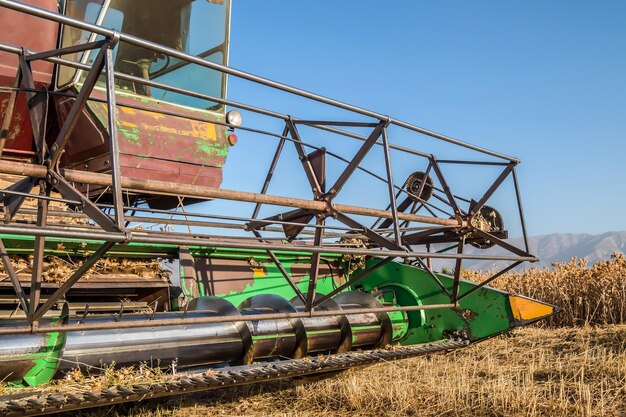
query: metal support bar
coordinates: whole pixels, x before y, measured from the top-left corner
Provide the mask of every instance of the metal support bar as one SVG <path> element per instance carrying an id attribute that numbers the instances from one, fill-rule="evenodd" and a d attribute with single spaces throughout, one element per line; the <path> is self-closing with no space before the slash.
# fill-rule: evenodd
<path id="1" fill-rule="evenodd" d="M 125 226 L 122 191 L 121 184 L 121 169 L 117 121 L 117 113 L 115 90 L 113 48 L 117 43 L 120 37 L 115 37 L 110 43 L 106 44 L 105 57 L 106 86 L 107 94 L 107 115 L 109 135 L 109 147 L 112 184 L 111 188 L 114 208 L 114 219 L 118 230 L 125 231 Z"/>
<path id="2" fill-rule="evenodd" d="M 426 181 L 422 181 L 419 189 L 417 193 L 411 193 L 403 187 L 393 186 L 400 191 L 396 196 L 396 200 L 403 191 L 407 196 L 397 207 L 398 212 L 405 212 L 413 203 L 413 207 L 415 207 L 415 203 L 419 202 L 421 204 L 420 209 L 424 207 L 433 217 L 437 217 L 431 207 L 451 218 L 452 215 L 425 200 L 420 197 L 426 184 Z M 381 227 L 385 228 L 389 227 L 392 223 L 390 219 L 386 219 L 381 223 Z M 425 172 L 425 176 L 428 176 L 432 166 L 433 165 L 429 162 L 428 166 Z M 435 194 L 433 196 L 446 204 L 450 204 L 445 200 L 443 200 Z M 412 214 L 420 210 L 411 210 Z M 393 145 L 389 145 L 390 149 Z M 376 220 L 380 222 L 380 219 Z M 459 197 L 453 196 L 457 198 Z"/>
<path id="3" fill-rule="evenodd" d="M 437 162 L 433 156 L 430 160 L 430 162 L 434 170 L 436 175 L 439 180 L 444 191 L 448 199 L 449 204 L 453 209 L 455 214 L 458 216 L 462 215 L 462 213 L 443 175 Z"/>
<path id="4" fill-rule="evenodd" d="M 273 224 L 281 224 L 286 230 L 288 226 L 298 227 L 299 226 L 304 227 L 312 218 L 315 214 L 314 211 L 303 209 L 297 209 L 282 213 L 266 218 L 252 221 L 247 224 L 247 228 L 252 229 L 258 229 L 265 226 Z M 301 222 L 300 219 L 306 219 L 306 222 Z"/>
<path id="5" fill-rule="evenodd" d="M 86 103 L 98 79 L 103 68 L 106 54 L 113 39 L 109 38 L 105 44 L 100 49 L 85 80 L 77 97 L 71 108 L 54 144 L 51 146 L 52 155 L 49 167 L 56 167 L 67 142 L 75 127 Z M 110 36 L 115 36 L 116 31 Z"/>
<path id="6" fill-rule="evenodd" d="M 479 201 L 479 202 L 471 207 L 472 214 L 478 213 L 484 205 L 497 189 L 508 176 L 515 167 L 515 163 L 509 163 L 505 168 Z"/>
<path id="7" fill-rule="evenodd" d="M 30 193 L 32 189 L 37 182 L 37 179 L 29 177 L 20 180 L 8 187 L 8 191 L 3 195 L 1 199 L 3 201 L 5 208 L 5 220 L 8 222 L 13 218 L 22 205 L 25 199 Z"/>
<path id="8" fill-rule="evenodd" d="M 349 217 L 338 211 L 333 213 L 333 217 L 342 223 L 352 228 L 357 229 L 361 229 L 361 233 L 365 236 L 373 241 L 382 247 L 392 250 L 400 251 L 404 249 L 401 246 L 386 238 L 373 230 L 366 227 Z"/>
<path id="9" fill-rule="evenodd" d="M 532 255 L 525 251 L 518 248 L 501 239 L 496 237 L 490 233 L 484 231 L 477 228 L 473 228 L 473 233 L 477 234 L 487 240 L 494 243 L 499 246 L 517 255 L 526 257 Z"/>
<path id="10" fill-rule="evenodd" d="M 513 269 L 522 263 L 521 261 L 517 261 L 507 267 L 486 280 L 477 285 L 466 292 L 462 295 L 458 297 L 459 302 L 460 301 L 474 292 L 482 288 L 501 276 L 506 273 Z"/>
<path id="11" fill-rule="evenodd" d="M 403 239 L 403 243 L 407 245 L 413 245 L 422 244 L 421 239 L 425 238 L 437 233 L 443 232 L 450 229 L 443 227 L 438 227 L 440 228 L 435 228 L 418 232 L 417 233 L 409 234 L 404 235 Z"/>
<path id="12" fill-rule="evenodd" d="M 452 295 L 449 290 L 445 287 L 441 281 L 437 276 L 432 269 L 432 262 L 430 262 L 424 263 L 422 259 L 418 258 L 416 258 L 417 262 L 421 265 L 423 269 L 425 269 L 433 279 L 438 286 L 449 296 L 452 302 Z M 428 260 L 431 261 L 430 257 Z"/>
<path id="13" fill-rule="evenodd" d="M 37 195 L 18 191 L 8 190 L 10 189 L 0 190 L 0 198 L 4 198 L 6 196 L 17 196 L 39 200 L 43 200 L 62 203 L 70 205 L 79 205 L 82 203 L 79 201 L 69 200 L 61 198 L 52 197 L 47 195 Z M 29 210 L 26 208 L 22 210 Z"/>
<path id="14" fill-rule="evenodd" d="M 49 171 L 51 183 L 61 194 L 64 198 L 81 201 L 82 206 L 82 210 L 101 227 L 106 231 L 111 232 L 119 231 L 117 225 L 112 221 L 110 217 L 105 214 L 86 196 L 77 190 L 63 177 L 54 171 Z"/>
<path id="15" fill-rule="evenodd" d="M 429 162 L 425 171 L 424 172 L 424 179 L 425 180 L 421 181 L 419 189 L 417 193 L 417 197 L 421 200 L 421 196 L 423 192 L 427 182 L 427 179 L 431 170 L 433 166 L 432 161 L 433 160 L 429 159 Z M 427 203 L 423 200 L 422 203 Z"/>
<path id="16" fill-rule="evenodd" d="M 278 144 L 267 174 L 263 185 L 261 190 L 261 194 L 266 194 L 273 176 L 276 167 L 284 146 L 285 141 L 285 137 L 289 131 L 288 126 L 285 126 L 282 134 Z M 259 213 L 262 203 L 256 203 L 252 216 L 253 219 L 257 217 Z"/>
<path id="17" fill-rule="evenodd" d="M 291 278 L 286 270 L 280 261 L 275 255 L 273 251 L 267 249 L 267 254 L 279 270 L 287 282 L 294 291 L 300 300 L 306 305 L 306 299 L 300 290 L 295 283 Z M 261 234 L 256 230 L 252 230 L 253 234 L 261 241 L 263 241 Z"/>
<path id="18" fill-rule="evenodd" d="M 462 264 L 462 258 L 457 258 L 455 264 L 454 278 L 452 292 L 452 303 L 456 306 L 458 303 L 458 297 L 460 285 L 460 281 Z M 457 254 L 462 256 L 465 243 L 465 236 L 462 236 L 457 249 Z"/>
<path id="19" fill-rule="evenodd" d="M 387 135 L 387 129 L 383 127 L 382 134 L 383 145 L 384 147 L 385 163 L 387 175 L 387 179 L 389 195 L 389 204 L 391 208 L 393 220 L 394 234 L 395 242 L 397 246 L 401 246 L 401 239 L 398 220 L 398 209 L 396 205 L 396 201 L 393 184 L 392 166 L 391 162 L 389 146 Z"/>
<path id="20" fill-rule="evenodd" d="M 401 213 L 406 211 L 410 207 L 412 202 L 411 198 L 408 195 L 400 204 L 396 206 L 397 208 L 397 212 Z M 393 221 L 393 215 L 392 218 L 383 220 L 380 224 L 380 228 L 387 228 L 392 225 Z M 398 198 L 401 192 L 400 190 L 395 197 Z M 380 217 L 376 222 L 372 228 L 376 225 L 377 222 L 381 221 Z M 387 209 L 392 208 L 390 204 Z"/>
<path id="21" fill-rule="evenodd" d="M 81 52 L 92 49 L 101 48 L 106 42 L 106 40 L 100 40 L 100 41 L 84 43 L 84 44 L 73 45 L 68 47 L 60 48 L 26 55 L 25 58 L 28 61 L 43 60 L 52 57 L 61 56 L 69 54 Z"/>
<path id="22" fill-rule="evenodd" d="M 10 280 L 24 312 L 27 314 L 29 310 L 29 304 L 25 293 L 23 288 L 11 263 L 10 258 L 4 245 L 3 241 L 0 238 L 0 256 L 2 260 L 5 270 Z"/>
<path id="23" fill-rule="evenodd" d="M 348 165 L 340 175 L 333 186 L 328 190 L 327 194 L 333 197 L 337 195 L 354 172 L 376 142 L 381 134 L 384 128 L 388 125 L 388 121 L 381 121 L 374 129 L 365 142 L 359 149 Z"/>
<path id="24" fill-rule="evenodd" d="M 356 284 L 374 272 L 381 267 L 387 264 L 392 261 L 395 257 L 388 257 L 381 260 L 377 263 L 371 267 L 363 271 L 357 276 L 350 279 L 319 299 L 316 299 L 314 303 L 313 302 L 313 307 L 319 305 L 328 299 L 336 295 L 345 289 Z"/>
<path id="25" fill-rule="evenodd" d="M 321 195 L 322 189 L 305 149 L 298 132 L 294 123 L 291 118 L 285 122 L 288 129 L 293 140 L 293 142 L 309 183 L 312 189 L 313 194 L 316 199 Z"/>
<path id="26" fill-rule="evenodd" d="M 332 246 L 323 246 L 317 247 L 310 245 L 288 244 L 281 243 L 273 244 L 253 243 L 232 238 L 228 240 L 205 235 L 197 236 L 187 236 L 165 232 L 156 232 L 136 231 L 124 233 L 112 233 L 99 230 L 95 231 L 81 230 L 69 230 L 61 228 L 40 228 L 21 225 L 10 225 L 0 224 L 0 234 L 23 235 L 32 236 L 45 235 L 49 237 L 84 239 L 122 243 L 134 242 L 139 243 L 172 245 L 175 238 L 175 244 L 185 246 L 220 247 L 237 249 L 266 250 L 282 251 L 289 250 L 305 253 L 332 253 L 342 255 L 354 255 L 377 256 L 385 255 L 404 258 L 411 257 L 448 259 L 468 259 L 498 261 L 537 261 L 537 257 L 522 257 L 487 255 L 481 255 L 468 253 L 464 255 L 421 252 L 416 252 L 405 250 L 399 251 L 362 248 L 352 248 Z"/>
<path id="27" fill-rule="evenodd" d="M 324 121 L 302 120 L 299 119 L 294 121 L 295 124 L 302 124 L 313 127 L 320 126 L 333 126 L 354 127 L 370 127 L 372 128 L 377 126 L 377 123 L 352 122 L 348 121 Z"/>
<path id="28" fill-rule="evenodd" d="M 43 155 L 45 146 L 44 135 L 44 127 L 46 116 L 44 108 L 49 103 L 41 100 L 41 90 L 36 90 L 36 86 L 34 80 L 32 72 L 31 63 L 27 61 L 25 57 L 26 53 L 24 52 L 18 57 L 21 76 L 21 86 L 30 90 L 25 92 L 27 100 L 30 119 L 36 151 L 39 156 Z"/>
<path id="29" fill-rule="evenodd" d="M 516 196 L 521 226 L 525 248 L 526 252 L 530 252 L 526 227 L 525 219 L 521 197 L 518 181 L 515 169 L 512 169 L 512 174 Z"/>
<path id="30" fill-rule="evenodd" d="M 441 197 L 436 193 L 433 193 L 432 197 L 447 205 L 451 205 L 450 204 L 448 200 Z M 454 215 L 450 213 L 443 210 L 436 206 L 432 205 L 431 206 L 447 216 L 452 216 Z M 456 202 L 457 196 L 453 194 L 453 196 Z"/>
<path id="31" fill-rule="evenodd" d="M 282 206 L 302 208 L 320 212 L 324 211 L 329 207 L 326 202 L 246 192 L 193 185 L 173 183 L 164 181 L 122 177 L 122 186 L 124 190 L 147 192 L 152 194 L 167 195 L 178 195 L 192 198 L 219 199 L 268 204 Z M 48 173 L 46 167 L 37 165 L 0 160 L 0 173 L 20 175 L 25 175 L 36 178 L 45 178 Z M 77 170 L 63 169 L 62 174 L 68 181 L 95 185 L 108 186 L 112 184 L 110 175 Z M 392 218 L 392 213 L 384 210 L 340 204 L 333 204 L 333 208 L 343 213 L 376 217 Z M 447 219 L 403 213 L 398 213 L 398 218 L 402 220 L 410 220 L 414 222 L 463 227 L 464 223 L 456 219 Z"/>
<path id="32" fill-rule="evenodd" d="M 37 321 L 65 295 L 74 285 L 98 260 L 102 258 L 106 253 L 115 243 L 113 242 L 106 242 L 88 258 L 84 262 L 58 289 L 49 297 L 43 305 L 36 310 L 32 317 L 33 321 Z"/>
<path id="33" fill-rule="evenodd" d="M 438 159 L 438 164 L 450 164 L 473 165 L 496 166 L 504 166 L 508 165 L 508 162 L 481 161 L 477 161 L 475 160 L 471 161 L 467 160 L 454 160 Z"/>
<path id="34" fill-rule="evenodd" d="M 43 262 L 45 246 L 45 235 L 35 237 L 34 245 L 33 260 L 30 291 L 30 301 L 28 315 L 31 325 L 33 322 L 34 314 L 40 303 L 41 286 L 43 269 Z M 47 219 L 48 215 L 49 201 L 43 200 L 38 200 L 37 217 L 36 223 L 38 228 L 43 228 L 47 227 Z M 40 195 L 49 195 L 47 184 L 44 180 L 39 180 L 40 191 Z"/>
<path id="35" fill-rule="evenodd" d="M 310 312 L 313 310 L 313 303 L 316 292 L 317 281 L 319 273 L 319 264 L 321 255 L 319 252 L 311 254 L 311 267 L 309 275 L 309 280 L 306 300 L 305 307 L 305 311 Z M 323 238 L 323 228 L 317 228 L 315 232 L 314 242 L 314 246 L 320 246 Z M 319 226 L 324 224 L 325 218 L 321 215 L 316 216 L 316 222 Z"/>

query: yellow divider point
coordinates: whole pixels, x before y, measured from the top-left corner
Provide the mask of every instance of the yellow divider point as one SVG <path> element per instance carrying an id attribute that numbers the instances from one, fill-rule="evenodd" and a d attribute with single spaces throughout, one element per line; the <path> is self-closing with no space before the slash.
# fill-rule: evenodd
<path id="1" fill-rule="evenodd" d="M 510 295 L 509 299 L 513 315 L 516 320 L 521 322 L 532 321 L 544 317 L 552 315 L 555 311 L 553 306 L 537 301 L 523 297 Z"/>

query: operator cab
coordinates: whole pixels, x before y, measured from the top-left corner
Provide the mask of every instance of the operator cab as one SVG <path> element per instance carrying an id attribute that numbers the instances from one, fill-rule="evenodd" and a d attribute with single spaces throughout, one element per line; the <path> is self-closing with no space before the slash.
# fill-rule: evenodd
<path id="1" fill-rule="evenodd" d="M 228 1 L 219 0 L 66 0 L 65 15 L 112 29 L 199 57 L 211 62 L 226 65 L 228 54 Z M 188 63 L 135 45 L 120 43 L 114 51 L 115 67 L 116 71 L 173 86 L 220 98 L 225 97 L 226 75 L 220 72 Z M 117 80 L 116 86 L 122 91 L 191 107 L 216 109 L 220 106 L 210 102 L 123 80 Z M 80 44 L 101 38 L 90 39 L 91 33 L 66 25 L 62 31 L 62 47 Z M 79 82 L 86 76 L 84 72 L 68 67 L 61 67 L 57 83 L 60 88 Z M 74 54 L 73 60 L 90 64 L 94 61 L 97 50 L 84 53 Z"/>
<path id="2" fill-rule="evenodd" d="M 222 169 L 230 146 L 223 105 L 213 101 L 169 91 L 158 86 L 165 85 L 224 100 L 226 91 L 226 74 L 136 45 L 120 42 L 113 51 L 114 71 L 159 84 L 146 86 L 139 81 L 115 78 L 121 171 L 123 176 L 213 187 L 219 187 L 222 180 Z M 67 16 L 118 31 L 222 65 L 227 64 L 228 58 L 230 1 L 226 0 L 65 0 L 61 6 Z M 89 101 L 63 154 L 61 166 L 93 172 L 110 172 L 107 120 L 105 77 L 101 76 L 92 93 L 93 100 Z M 55 84 L 58 90 L 79 92 L 88 71 L 60 65 L 56 72 Z M 65 24 L 60 30 L 60 48 L 101 40 L 101 36 Z M 181 202 L 165 195 L 158 197 L 136 195 L 127 204 L 144 202 L 158 208 L 174 208 Z M 73 103 L 73 98 L 57 97 L 55 102 L 59 124 L 63 123 Z M 98 54 L 98 49 L 64 56 L 73 61 L 91 65 Z M 83 189 L 93 198 L 107 198 L 105 189 Z M 185 205 L 196 202 L 185 198 Z"/>

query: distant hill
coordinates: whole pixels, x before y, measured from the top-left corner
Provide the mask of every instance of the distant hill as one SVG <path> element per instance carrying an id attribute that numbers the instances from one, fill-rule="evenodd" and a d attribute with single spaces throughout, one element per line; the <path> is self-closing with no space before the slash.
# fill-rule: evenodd
<path id="1" fill-rule="evenodd" d="M 517 268 L 519 270 L 534 267 L 550 267 L 553 262 L 567 262 L 573 257 L 583 258 L 592 263 L 598 260 L 609 258 L 612 253 L 619 252 L 626 252 L 626 231 L 618 231 L 604 233 L 599 235 L 581 234 L 551 234 L 529 238 L 529 245 L 532 253 L 538 256 L 540 261 L 534 264 L 526 263 Z M 475 260 L 465 260 L 462 268 L 486 270 L 493 266 L 494 262 Z M 487 251 L 482 251 L 468 246 L 466 252 L 475 254 L 506 255 L 507 251 L 495 247 Z M 439 270 L 443 267 L 452 268 L 454 262 L 446 261 L 434 261 L 435 269 Z M 518 247 L 523 247 L 523 240 L 520 238 L 508 239 L 508 242 Z M 504 264 L 495 263 L 498 267 Z"/>

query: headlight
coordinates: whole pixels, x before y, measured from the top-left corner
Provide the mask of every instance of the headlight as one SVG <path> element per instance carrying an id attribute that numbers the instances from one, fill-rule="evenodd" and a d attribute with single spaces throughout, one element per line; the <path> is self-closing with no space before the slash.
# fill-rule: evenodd
<path id="1" fill-rule="evenodd" d="M 226 116 L 227 122 L 231 127 L 237 127 L 241 126 L 242 122 L 242 115 L 236 110 L 232 110 L 228 112 Z"/>

